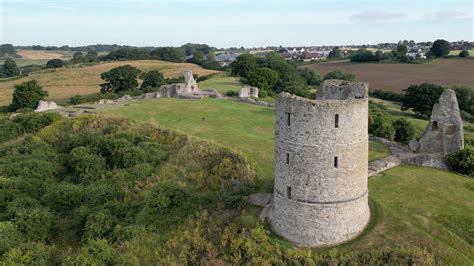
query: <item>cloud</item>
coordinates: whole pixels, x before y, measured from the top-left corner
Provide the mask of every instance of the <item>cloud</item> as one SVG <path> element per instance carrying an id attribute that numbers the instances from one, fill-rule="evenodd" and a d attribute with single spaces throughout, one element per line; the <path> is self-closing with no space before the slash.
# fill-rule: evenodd
<path id="1" fill-rule="evenodd" d="M 425 14 L 424 17 L 425 19 L 430 20 L 438 21 L 439 20 L 448 20 L 469 19 L 473 19 L 473 15 L 472 12 L 460 10 L 441 10 L 443 11 L 438 11 Z"/>
<path id="2" fill-rule="evenodd" d="M 363 11 L 352 15 L 349 19 L 352 21 L 365 22 L 380 22 L 393 21 L 398 20 L 405 19 L 409 16 L 405 13 L 401 12 L 393 12 L 377 10 L 366 10 L 368 11 Z"/>

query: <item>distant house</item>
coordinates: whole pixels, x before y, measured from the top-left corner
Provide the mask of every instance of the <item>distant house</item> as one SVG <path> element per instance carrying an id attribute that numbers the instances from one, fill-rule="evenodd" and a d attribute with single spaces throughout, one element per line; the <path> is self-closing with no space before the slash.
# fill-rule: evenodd
<path id="1" fill-rule="evenodd" d="M 413 47 L 405 55 L 411 59 L 426 59 L 426 55 L 425 54 L 421 48 Z"/>
<path id="2" fill-rule="evenodd" d="M 280 54 L 285 60 L 289 60 L 293 59 L 293 55 L 291 53 L 287 52 L 286 53 L 282 53 Z"/>
<path id="3" fill-rule="evenodd" d="M 217 54 L 215 57 L 215 61 L 216 61 L 222 66 L 226 66 L 235 61 L 237 57 L 241 55 L 243 53 L 238 53 L 224 52 L 226 53 Z"/>

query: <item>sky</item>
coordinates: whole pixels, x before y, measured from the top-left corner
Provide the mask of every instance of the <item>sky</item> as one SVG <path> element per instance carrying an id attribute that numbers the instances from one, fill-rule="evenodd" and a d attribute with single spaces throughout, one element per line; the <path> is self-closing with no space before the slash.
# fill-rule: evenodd
<path id="1" fill-rule="evenodd" d="M 384 42 L 396 42 L 400 40 L 431 41 L 437 39 L 474 41 L 474 0 L 393 0 L 389 1 L 375 0 L 358 1 L 354 0 L 194 0 L 103 0 L 99 1 L 85 0 L 54 1 L 50 0 L 0 0 L 0 43 L 11 43 L 15 45 L 32 45 L 79 46 L 93 44 L 116 44 L 138 46 L 179 46 L 185 43 L 205 43 L 219 48 L 232 47 L 297 46 L 326 45 L 373 44 Z"/>

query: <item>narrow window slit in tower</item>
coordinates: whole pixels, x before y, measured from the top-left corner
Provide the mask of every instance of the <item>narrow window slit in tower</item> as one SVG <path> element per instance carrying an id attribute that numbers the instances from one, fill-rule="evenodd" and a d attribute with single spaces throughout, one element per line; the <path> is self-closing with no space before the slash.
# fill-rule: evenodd
<path id="1" fill-rule="evenodd" d="M 335 114 L 335 128 L 339 128 L 339 114 Z"/>
<path id="2" fill-rule="evenodd" d="M 291 124 L 291 113 L 287 113 L 287 125 L 290 126 Z"/>
<path id="3" fill-rule="evenodd" d="M 337 168 L 338 168 L 338 156 L 335 156 L 334 159 L 334 167 Z"/>
<path id="4" fill-rule="evenodd" d="M 438 130 L 438 122 L 437 121 L 433 121 L 432 124 L 432 131 L 434 131 Z"/>
<path id="5" fill-rule="evenodd" d="M 290 199 L 292 198 L 291 193 L 291 187 L 287 187 L 287 198 Z"/>
<path id="6" fill-rule="evenodd" d="M 290 154 L 288 153 L 286 153 L 286 164 L 289 165 L 290 163 Z"/>

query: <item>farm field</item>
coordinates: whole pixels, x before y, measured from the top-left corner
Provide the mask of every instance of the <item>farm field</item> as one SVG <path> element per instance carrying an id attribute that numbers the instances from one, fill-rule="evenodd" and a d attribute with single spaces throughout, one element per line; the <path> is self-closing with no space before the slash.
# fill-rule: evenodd
<path id="1" fill-rule="evenodd" d="M 461 51 L 462 50 L 451 50 L 449 54 L 451 56 L 458 56 Z M 469 57 L 474 57 L 474 49 L 470 49 L 469 51 L 468 49 L 469 55 Z"/>
<path id="2" fill-rule="evenodd" d="M 14 58 L 18 66 L 35 65 L 45 65 L 49 60 L 53 59 L 70 60 L 73 55 L 73 51 L 53 51 L 35 50 L 17 49 L 16 53 L 22 57 L 18 58 Z"/>
<path id="3" fill-rule="evenodd" d="M 470 58 L 448 58 L 446 59 L 438 59 L 430 63 L 422 64 L 381 63 L 361 63 L 339 62 L 330 62 L 310 65 L 306 67 L 311 67 L 324 74 L 337 69 L 341 69 L 356 75 L 357 81 L 368 81 L 371 89 L 389 90 L 399 92 L 411 85 L 426 82 L 449 86 L 458 85 L 474 85 L 474 59 Z"/>
<path id="4" fill-rule="evenodd" d="M 4 106 L 9 104 L 11 100 L 11 95 L 15 85 L 29 80 L 36 79 L 49 93 L 49 100 L 59 101 L 67 99 L 77 94 L 83 95 L 95 93 L 99 92 L 100 86 L 103 81 L 100 77 L 101 73 L 108 71 L 113 68 L 128 64 L 139 68 L 143 71 L 158 70 L 162 72 L 166 77 L 175 77 L 181 75 L 182 70 L 192 70 L 194 74 L 202 75 L 206 75 L 220 72 L 218 71 L 204 69 L 197 65 L 186 63 L 173 63 L 156 60 L 137 60 L 135 61 L 124 61 L 103 63 L 90 66 L 79 65 L 75 67 L 52 70 L 46 70 L 39 72 L 35 72 L 28 76 L 22 78 L 4 82 L 0 82 L 0 106 Z"/>
<path id="5" fill-rule="evenodd" d="M 392 247 L 421 247 L 433 252 L 439 252 L 443 261 L 458 265 L 470 265 L 474 260 L 473 237 L 470 225 L 474 219 L 474 180 L 452 173 L 431 168 L 408 166 L 403 165 L 388 171 L 382 176 L 374 176 L 369 179 L 370 198 L 372 202 L 372 224 L 360 237 L 336 248 L 319 250 L 323 252 L 336 252 L 340 254 L 377 248 Z M 177 99 L 160 99 L 133 102 L 128 106 L 107 106 L 99 109 L 102 115 L 125 117 L 140 121 L 155 121 L 158 125 L 179 130 L 194 136 L 242 151 L 255 161 L 260 179 L 260 191 L 272 191 L 274 166 L 273 162 L 274 142 L 274 111 L 270 108 L 223 100 L 207 99 L 198 101 Z M 389 151 L 382 144 L 370 143 L 369 159 L 374 159 L 387 156 Z M 416 124 L 420 129 L 427 122 L 421 119 Z M 386 108 L 394 112 L 395 104 Z M 285 241 L 277 238 L 274 240 L 289 244 Z"/>

